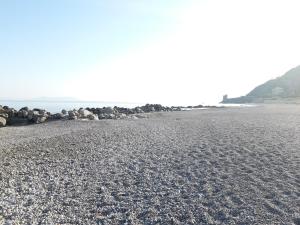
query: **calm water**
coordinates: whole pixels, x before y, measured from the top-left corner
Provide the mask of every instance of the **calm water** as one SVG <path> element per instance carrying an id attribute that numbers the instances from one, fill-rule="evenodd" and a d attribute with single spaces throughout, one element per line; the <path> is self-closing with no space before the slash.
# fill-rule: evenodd
<path id="1" fill-rule="evenodd" d="M 91 108 L 104 107 L 112 107 L 117 106 L 121 107 L 134 108 L 134 107 L 143 105 L 146 103 L 133 103 L 111 102 L 100 102 L 70 101 L 65 101 L 67 102 L 59 101 L 1 101 L 0 99 L 0 105 L 4 106 L 6 105 L 15 109 L 18 110 L 23 107 L 27 106 L 31 109 L 36 108 L 44 109 L 52 113 L 62 112 L 60 111 L 63 109 L 69 110 L 89 107 Z M 255 105 L 237 104 L 206 104 L 209 105 L 219 106 L 234 107 L 248 107 L 253 106 Z"/>
<path id="2" fill-rule="evenodd" d="M 27 106 L 31 109 L 36 108 L 44 109 L 50 112 L 55 113 L 59 112 L 63 109 L 69 110 L 89 107 L 91 108 L 104 107 L 108 107 L 108 106 L 112 107 L 116 106 L 123 107 L 133 108 L 137 106 L 142 104 L 135 103 L 131 103 L 109 102 L 77 102 L 73 101 L 65 102 L 59 101 L 61 102 L 51 101 L 0 101 L 0 105 L 4 106 L 6 105 L 15 109 L 18 110 L 23 107 Z"/>

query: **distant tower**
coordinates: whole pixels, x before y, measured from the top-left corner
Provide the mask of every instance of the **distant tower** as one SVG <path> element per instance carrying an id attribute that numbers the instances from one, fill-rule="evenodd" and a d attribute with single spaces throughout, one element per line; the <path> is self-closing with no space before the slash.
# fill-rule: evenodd
<path id="1" fill-rule="evenodd" d="M 227 94 L 223 96 L 223 102 L 226 102 L 228 99 L 228 95 Z"/>

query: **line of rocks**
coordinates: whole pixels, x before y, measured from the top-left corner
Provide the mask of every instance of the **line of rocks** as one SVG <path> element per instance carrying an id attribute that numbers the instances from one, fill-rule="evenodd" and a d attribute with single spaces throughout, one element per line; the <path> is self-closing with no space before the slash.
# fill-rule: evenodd
<path id="1" fill-rule="evenodd" d="M 0 106 L 0 127 L 3 127 L 7 125 L 17 125 L 36 124 L 43 123 L 47 121 L 56 120 L 71 120 L 84 119 L 89 120 L 112 119 L 122 119 L 139 114 L 144 113 L 156 112 L 171 111 L 180 111 L 182 107 L 166 107 L 159 104 L 147 104 L 140 107 L 131 108 L 117 107 L 89 108 L 76 110 L 76 109 L 68 111 L 63 109 L 60 113 L 53 114 L 43 109 L 30 109 L 27 107 L 23 107 L 18 111 L 13 108 L 6 106 Z"/>

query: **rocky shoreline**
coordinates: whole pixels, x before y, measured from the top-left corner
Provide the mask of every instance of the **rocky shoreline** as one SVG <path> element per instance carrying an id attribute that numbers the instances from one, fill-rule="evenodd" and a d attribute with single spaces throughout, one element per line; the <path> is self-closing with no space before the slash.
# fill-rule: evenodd
<path id="1" fill-rule="evenodd" d="M 44 109 L 35 108 L 30 110 L 28 107 L 24 107 L 19 110 L 14 109 L 7 106 L 0 106 L 0 128 L 9 125 L 18 125 L 37 124 L 55 120 L 75 120 L 79 119 L 90 120 L 113 119 L 123 119 L 129 117 L 134 118 L 137 114 L 155 112 L 160 112 L 181 111 L 181 107 L 166 107 L 159 104 L 147 104 L 140 107 L 131 108 L 117 107 L 89 108 L 83 108 L 70 110 L 68 111 L 64 109 L 59 113 L 52 114 Z"/>
<path id="2" fill-rule="evenodd" d="M 140 114 L 155 112 L 166 112 L 181 111 L 185 109 L 217 108 L 223 108 L 225 107 L 209 106 L 200 105 L 194 106 L 189 106 L 185 107 L 181 106 L 172 106 L 170 107 L 159 104 L 146 104 L 146 105 L 133 108 L 118 107 L 118 106 L 113 107 L 91 108 L 83 108 L 68 110 L 63 109 L 60 113 L 52 113 L 44 109 L 37 108 L 31 109 L 27 107 L 24 107 L 18 110 L 11 108 L 8 106 L 0 106 L 0 127 L 22 125 L 36 124 L 43 123 L 48 121 L 63 120 L 92 120 L 111 119 L 140 118 Z"/>

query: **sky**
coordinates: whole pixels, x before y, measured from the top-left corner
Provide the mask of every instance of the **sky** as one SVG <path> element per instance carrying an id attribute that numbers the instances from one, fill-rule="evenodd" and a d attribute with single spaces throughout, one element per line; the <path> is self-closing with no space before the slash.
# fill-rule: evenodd
<path id="1" fill-rule="evenodd" d="M 198 104 L 219 102 L 224 94 L 234 97 L 246 94 L 256 86 L 268 80 L 282 75 L 292 68 L 300 65 L 300 35 L 299 26 L 300 16 L 299 12 L 300 4 L 299 0 L 126 0 L 41 0 L 0 0 L 0 99 L 27 99 L 43 97 L 72 97 L 80 100 L 155 103 L 170 105 L 175 104 Z"/>

